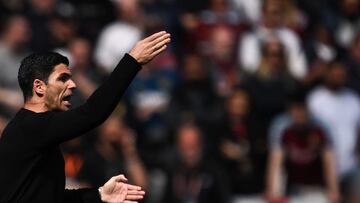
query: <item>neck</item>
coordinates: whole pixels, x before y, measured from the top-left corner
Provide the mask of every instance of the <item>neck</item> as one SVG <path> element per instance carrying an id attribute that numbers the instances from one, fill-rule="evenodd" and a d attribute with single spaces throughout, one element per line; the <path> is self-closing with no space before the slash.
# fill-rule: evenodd
<path id="1" fill-rule="evenodd" d="M 24 107 L 22 108 L 38 113 L 40 113 L 49 111 L 48 107 L 44 104 L 46 103 L 40 100 L 34 99 L 33 98 L 25 102 Z"/>

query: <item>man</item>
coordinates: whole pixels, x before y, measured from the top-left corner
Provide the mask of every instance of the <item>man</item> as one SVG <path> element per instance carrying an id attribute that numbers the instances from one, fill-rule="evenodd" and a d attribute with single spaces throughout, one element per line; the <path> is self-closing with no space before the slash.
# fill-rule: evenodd
<path id="1" fill-rule="evenodd" d="M 336 173 L 335 159 L 331 140 L 327 132 L 322 123 L 312 117 L 308 111 L 308 108 L 302 95 L 298 95 L 289 100 L 287 112 L 275 118 L 270 129 L 270 150 L 268 166 L 266 195 L 270 202 L 276 202 L 286 196 L 290 198 L 290 202 L 315 202 L 319 203 L 324 202 L 339 202 L 340 197 Z M 279 194 L 278 185 L 281 181 L 282 168 L 286 170 L 286 194 Z"/>
<path id="2" fill-rule="evenodd" d="M 100 125 L 112 112 L 129 84 L 141 67 L 166 49 L 166 44 L 170 43 L 170 35 L 165 32 L 159 32 L 138 42 L 129 53 L 125 55 L 108 79 L 90 97 L 84 105 L 69 111 L 71 104 L 69 100 L 76 86 L 71 77 L 67 58 L 55 53 L 33 54 L 25 58 L 22 62 L 18 76 L 19 83 L 24 95 L 25 102 L 24 106 L 15 116 L 5 129 L 0 140 L 0 158 L 1 162 L 0 173 L 0 202 L 105 202 L 134 203 L 143 198 L 144 192 L 140 187 L 132 185 L 126 183 L 126 178 L 122 175 L 111 178 L 107 183 L 98 189 L 63 190 L 65 186 L 64 163 L 58 144 L 76 137 Z"/>
<path id="3" fill-rule="evenodd" d="M 356 180 L 353 176 L 352 172 L 358 168 L 358 156 L 356 153 L 357 147 L 357 143 L 359 139 L 360 121 L 360 100 L 357 94 L 352 90 L 347 88 L 345 84 L 347 77 L 347 66 L 341 61 L 335 61 L 328 64 L 324 78 L 323 84 L 313 90 L 308 96 L 307 101 L 310 112 L 314 117 L 325 125 L 328 130 L 330 137 L 333 142 L 334 151 L 336 160 L 336 165 L 341 188 L 344 198 L 348 198 L 347 188 L 352 181 Z"/>

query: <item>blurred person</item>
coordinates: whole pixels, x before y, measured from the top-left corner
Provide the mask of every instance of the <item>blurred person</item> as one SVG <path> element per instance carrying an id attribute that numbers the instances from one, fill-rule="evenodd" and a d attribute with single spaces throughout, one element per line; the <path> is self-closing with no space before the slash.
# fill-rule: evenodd
<path id="1" fill-rule="evenodd" d="M 71 73 L 68 67 L 68 59 L 57 53 L 31 54 L 22 61 L 19 71 L 19 83 L 22 89 L 25 103 L 23 107 L 10 122 L 5 129 L 0 140 L 0 157 L 2 164 L 0 171 L 0 201 L 5 202 L 95 202 L 103 201 L 108 202 L 125 202 L 142 199 L 144 194 L 140 187 L 124 183 L 128 180 L 122 175 L 113 177 L 100 188 L 72 190 L 64 190 L 65 183 L 64 170 L 64 161 L 58 145 L 63 142 L 79 136 L 104 122 L 114 109 L 131 81 L 143 65 L 165 50 L 167 45 L 170 41 L 170 35 L 163 31 L 154 34 L 136 43 L 129 53 L 125 55 L 108 79 L 92 94 L 84 105 L 69 111 L 71 104 L 69 100 L 76 86 L 71 77 Z M 16 154 L 16 156 L 9 156 L 9 154 Z"/>
<path id="2" fill-rule="evenodd" d="M 71 65 L 70 67 L 72 71 L 74 80 L 78 85 L 78 89 L 79 94 L 74 95 L 72 99 L 74 106 L 77 106 L 85 101 L 95 90 L 99 83 L 105 79 L 106 74 L 99 69 L 95 64 L 91 57 L 92 53 L 92 49 L 91 45 L 89 41 L 80 37 L 76 38 L 72 39 L 69 43 L 67 47 L 67 51 L 65 51 L 69 53 L 69 60 Z"/>
<path id="3" fill-rule="evenodd" d="M 336 61 L 329 64 L 323 83 L 311 92 L 307 99 L 307 105 L 308 103 L 310 113 L 327 127 L 329 131 L 329 135 L 333 141 L 333 147 L 337 163 L 336 167 L 341 185 L 346 185 L 347 181 L 350 172 L 356 167 L 357 160 L 356 155 L 356 143 L 358 138 L 360 119 L 360 101 L 356 93 L 344 86 L 346 79 L 346 67 L 342 62 Z"/>
<path id="4" fill-rule="evenodd" d="M 104 28 L 101 33 L 98 39 L 95 50 L 95 60 L 98 66 L 102 68 L 107 72 L 111 72 L 113 68 L 116 64 L 119 59 L 119 57 L 131 49 L 132 44 L 133 44 L 141 38 L 143 34 L 142 25 L 143 12 L 138 0 L 115 0 L 114 5 L 117 10 L 117 19 L 115 22 L 111 23 Z"/>
<path id="5" fill-rule="evenodd" d="M 5 19 L 1 29 L 0 42 L 0 105 L 2 106 L 0 112 L 7 114 L 8 117 L 12 116 L 21 107 L 22 103 L 22 98 L 20 89 L 17 80 L 17 76 L 18 68 L 20 65 L 19 61 L 26 56 L 27 52 L 27 42 L 29 41 L 30 31 L 29 25 L 27 20 L 24 16 L 18 15 L 10 15 Z"/>
<path id="6" fill-rule="evenodd" d="M 227 203 L 229 198 L 227 191 L 226 179 L 222 177 L 220 169 L 211 164 L 206 158 L 204 153 L 203 142 L 204 137 L 198 127 L 193 124 L 183 124 L 179 126 L 176 137 L 176 152 L 177 156 L 174 158 L 172 168 L 169 173 L 165 196 L 163 202 L 182 203 Z"/>
<path id="7" fill-rule="evenodd" d="M 303 34 L 307 21 L 306 16 L 300 10 L 297 6 L 294 1 L 290 0 L 262 0 L 264 1 L 256 0 L 251 1 L 241 0 L 231 0 L 232 3 L 240 13 L 244 13 L 245 17 L 249 23 L 254 24 L 258 24 L 261 20 L 261 13 L 262 5 L 267 4 L 277 4 L 277 6 L 281 7 L 284 14 L 284 26 L 291 29 L 297 33 Z"/>
<path id="8" fill-rule="evenodd" d="M 147 177 L 147 173 L 136 149 L 135 136 L 134 132 L 116 115 L 111 115 L 104 124 L 99 127 L 97 139 L 94 146 L 85 153 L 82 166 L 77 176 L 77 180 L 83 181 L 94 187 L 101 186 L 102 183 L 116 174 L 126 174 L 134 185 L 138 185 L 145 189 L 148 185 Z"/>
<path id="9" fill-rule="evenodd" d="M 267 179 L 266 198 L 271 202 L 275 202 L 284 196 L 289 198 L 290 202 L 339 202 L 340 198 L 340 194 L 336 171 L 336 163 L 332 147 L 331 138 L 329 138 L 325 128 L 311 117 L 302 98 L 293 98 L 289 103 L 287 112 L 274 120 L 270 132 L 273 131 L 270 135 L 271 151 L 269 157 Z M 281 183 L 280 179 L 283 172 L 286 174 L 286 193 L 282 194 L 277 191 L 277 187 Z M 282 121 L 286 116 L 288 119 Z"/>
<path id="10" fill-rule="evenodd" d="M 166 158 L 166 153 L 163 152 L 168 147 L 170 139 L 169 134 L 169 128 L 166 123 L 166 112 L 169 106 L 170 100 L 174 90 L 177 86 L 179 82 L 179 76 L 174 59 L 169 52 L 165 52 L 164 54 L 155 59 L 152 63 L 147 65 L 146 69 L 142 69 L 129 87 L 125 96 L 126 106 L 126 116 L 132 128 L 134 128 L 139 136 L 137 140 L 137 144 L 140 149 L 141 155 L 147 167 L 151 169 L 158 168 L 162 168 Z"/>
<path id="11" fill-rule="evenodd" d="M 39 52 L 49 51 L 53 48 L 50 43 L 51 43 L 51 34 L 49 24 L 50 18 L 55 12 L 56 0 L 31 0 L 27 2 L 29 3 L 28 8 L 25 12 L 26 16 L 29 21 L 32 32 L 31 40 L 29 42 L 29 46 L 32 51 Z"/>
<path id="12" fill-rule="evenodd" d="M 209 71 L 204 64 L 204 59 L 195 54 L 187 54 L 185 57 L 181 67 L 181 74 L 180 83 L 174 91 L 171 98 L 167 112 L 167 123 L 173 131 L 176 127 L 185 120 L 191 120 L 196 121 L 201 129 L 205 132 L 207 136 L 205 140 L 205 150 L 214 150 L 216 145 L 216 135 L 214 129 L 222 114 L 222 110 L 221 108 L 222 102 L 221 98 L 217 94 Z"/>
<path id="13" fill-rule="evenodd" d="M 256 134 L 265 138 L 267 137 L 268 128 L 271 121 L 275 116 L 284 111 L 286 103 L 287 96 L 297 89 L 298 85 L 296 81 L 289 73 L 285 59 L 285 50 L 283 45 L 278 40 L 274 39 L 273 41 L 266 43 L 262 45 L 262 55 L 263 53 L 262 61 L 257 71 L 254 75 L 251 75 L 244 80 L 244 87 L 248 92 L 250 96 L 252 104 L 252 117 L 257 120 Z"/>
<path id="14" fill-rule="evenodd" d="M 330 25 L 320 22 L 318 23 L 314 25 L 312 30 L 308 34 L 308 38 L 305 42 L 305 50 L 309 64 L 309 68 L 308 72 L 302 82 L 303 82 L 307 89 L 311 89 L 320 84 L 325 74 L 327 64 L 339 57 L 346 51 L 343 50 L 337 45 L 332 32 Z"/>
<path id="15" fill-rule="evenodd" d="M 245 28 L 246 27 L 243 23 L 242 19 L 239 13 L 234 10 L 231 6 L 228 1 L 224 0 L 211 0 L 205 9 L 196 13 L 183 13 L 180 17 L 180 22 L 184 32 L 184 37 L 183 41 L 185 42 L 184 47 L 185 51 L 191 51 L 203 56 L 210 57 L 211 53 L 211 43 L 213 32 L 218 27 L 227 27 L 236 38 L 240 35 Z"/>
<path id="16" fill-rule="evenodd" d="M 206 66 L 210 68 L 217 90 L 217 94 L 222 96 L 226 96 L 230 93 L 232 88 L 240 83 L 240 74 L 236 65 L 235 55 L 235 46 L 236 36 L 229 27 L 223 26 L 217 26 L 212 29 L 210 37 L 209 58 L 207 61 Z"/>
<path id="17" fill-rule="evenodd" d="M 254 0 L 250 1 L 242 0 L 230 0 L 231 3 L 236 9 L 239 13 L 243 13 L 244 17 L 249 24 L 256 24 L 260 21 L 261 15 L 261 8 L 263 1 L 261 0 Z"/>
<path id="18" fill-rule="evenodd" d="M 345 62 L 347 67 L 347 77 L 346 86 L 347 86 L 352 89 L 360 96 L 360 32 L 358 32 L 358 33 L 349 49 L 349 54 L 348 54 Z"/>
<path id="19" fill-rule="evenodd" d="M 114 8 L 114 4 L 112 0 L 103 1 L 93 0 L 66 0 L 65 3 L 64 9 L 63 9 L 66 14 L 69 10 L 75 14 L 76 18 L 75 17 L 76 27 L 76 31 L 79 36 L 82 36 L 87 39 L 96 39 L 104 26 L 111 22 L 115 19 L 116 8 Z"/>
<path id="20" fill-rule="evenodd" d="M 64 4 L 58 4 L 54 13 L 50 18 L 47 26 L 48 26 L 50 33 L 50 40 L 49 44 L 51 49 L 55 49 L 55 51 L 61 50 L 66 48 L 69 44 L 75 37 L 77 34 L 77 24 L 75 20 L 75 13 L 74 8 L 72 5 L 63 3 Z"/>
<path id="21" fill-rule="evenodd" d="M 24 1 L 20 0 L 0 0 L 0 10 L 1 12 L 3 8 L 1 7 L 4 7 L 4 10 L 8 11 L 12 11 L 19 12 L 23 10 L 25 5 Z"/>
<path id="22" fill-rule="evenodd" d="M 306 46 L 307 50 L 306 51 L 308 59 L 310 65 L 318 61 L 326 62 L 330 62 L 336 59 L 336 58 L 339 54 L 338 52 L 340 48 L 338 47 L 336 43 L 332 32 L 329 26 L 323 23 L 319 22 L 318 24 L 314 25 L 314 27 L 311 35 L 311 40 L 307 41 L 308 44 Z"/>
<path id="23" fill-rule="evenodd" d="M 333 12 L 338 6 L 338 4 L 339 0 L 319 0 L 315 1 L 311 0 L 292 0 L 293 3 L 297 5 L 299 9 L 306 14 L 307 20 L 307 22 L 311 27 L 313 22 L 315 23 L 320 20 L 322 22 L 324 22 L 332 24 L 336 21 Z"/>
<path id="24" fill-rule="evenodd" d="M 343 0 L 339 1 L 338 11 L 337 15 L 335 31 L 334 30 L 336 40 L 338 44 L 344 48 L 346 48 L 350 47 L 352 43 L 356 36 L 357 32 L 359 32 L 360 20 L 360 1 L 358 0 Z"/>
<path id="25" fill-rule="evenodd" d="M 250 201 L 262 201 L 261 193 L 264 191 L 266 160 L 267 157 L 266 142 L 260 140 L 263 139 L 252 132 L 257 126 L 251 118 L 251 112 L 250 99 L 248 93 L 243 88 L 236 88 L 227 98 L 225 102 L 225 115 L 221 120 L 218 132 L 221 136 L 219 143 L 221 158 L 226 174 L 229 179 L 232 195 L 233 193 L 234 198 L 233 202 L 240 203 Z"/>
<path id="26" fill-rule="evenodd" d="M 277 4 L 271 3 L 268 1 L 263 1 L 265 2 L 262 7 L 262 21 L 255 25 L 252 31 L 246 33 L 241 37 L 238 49 L 238 58 L 241 68 L 250 73 L 255 73 L 258 69 L 260 63 L 261 65 L 261 45 L 275 38 L 279 39 L 283 45 L 285 50 L 284 51 L 287 65 L 289 73 L 296 79 L 301 80 L 307 72 L 307 63 L 299 37 L 289 28 L 285 27 L 284 20 L 286 19 L 283 12 L 283 8 Z"/>
<path id="27" fill-rule="evenodd" d="M 279 7 L 280 7 L 284 14 L 284 26 L 288 28 L 289 28 L 296 33 L 301 36 L 304 34 L 305 30 L 307 27 L 307 16 L 303 14 L 302 10 L 299 9 L 297 4 L 292 0 L 265 0 L 263 4 L 275 4 Z"/>

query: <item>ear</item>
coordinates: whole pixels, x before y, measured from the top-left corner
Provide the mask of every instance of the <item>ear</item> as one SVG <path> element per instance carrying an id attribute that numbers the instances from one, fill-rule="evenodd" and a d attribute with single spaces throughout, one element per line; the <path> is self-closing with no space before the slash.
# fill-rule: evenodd
<path id="1" fill-rule="evenodd" d="M 46 88 L 46 86 L 45 82 L 41 81 L 43 80 L 35 79 L 33 83 L 33 91 L 36 95 L 40 96 L 44 95 Z"/>

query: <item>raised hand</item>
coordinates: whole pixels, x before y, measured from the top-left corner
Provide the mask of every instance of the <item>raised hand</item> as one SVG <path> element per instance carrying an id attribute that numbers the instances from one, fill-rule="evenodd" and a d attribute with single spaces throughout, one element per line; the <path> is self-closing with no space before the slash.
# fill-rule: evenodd
<path id="1" fill-rule="evenodd" d="M 150 36 L 136 43 L 132 49 L 129 53 L 131 56 L 137 60 L 137 62 L 143 65 L 149 62 L 156 56 L 162 52 L 166 49 L 167 45 L 170 41 L 170 34 L 164 31 L 161 31 Z"/>
<path id="2" fill-rule="evenodd" d="M 143 199 L 145 192 L 138 186 L 127 184 L 127 180 L 124 175 L 119 175 L 113 177 L 100 188 L 100 193 L 102 202 L 113 203 L 137 203 L 137 201 Z"/>

